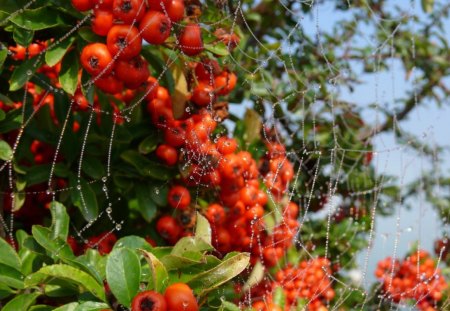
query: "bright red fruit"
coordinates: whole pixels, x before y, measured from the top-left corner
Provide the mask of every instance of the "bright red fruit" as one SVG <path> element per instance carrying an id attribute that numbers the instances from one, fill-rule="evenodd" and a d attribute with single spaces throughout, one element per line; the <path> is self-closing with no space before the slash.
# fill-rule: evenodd
<path id="1" fill-rule="evenodd" d="M 185 55 L 193 56 L 201 53 L 204 49 L 201 33 L 201 27 L 197 24 L 187 24 L 179 37 L 179 42 L 180 48 Z"/>
<path id="2" fill-rule="evenodd" d="M 157 11 L 148 11 L 143 18 L 139 25 L 139 29 L 141 32 L 143 39 L 147 41 L 148 43 L 157 45 L 165 42 L 165 40 L 169 37 L 171 29 L 171 22 L 169 18 L 161 12 Z"/>

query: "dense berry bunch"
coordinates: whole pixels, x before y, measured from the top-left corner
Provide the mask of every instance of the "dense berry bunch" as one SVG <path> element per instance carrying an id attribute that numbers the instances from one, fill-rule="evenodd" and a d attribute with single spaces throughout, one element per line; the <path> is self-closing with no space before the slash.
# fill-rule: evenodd
<path id="1" fill-rule="evenodd" d="M 234 250 L 252 252 L 252 262 L 262 258 L 266 266 L 274 266 L 291 244 L 299 226 L 297 220 L 299 209 L 298 205 L 282 197 L 293 177 L 293 167 L 287 157 L 283 145 L 271 141 L 267 145 L 269 152 L 259 165 L 250 152 L 238 150 L 238 143 L 235 139 L 224 136 L 218 137 L 213 135 L 218 122 L 208 110 L 201 108 L 196 112 L 188 115 L 183 120 L 174 120 L 170 98 L 164 88 L 158 86 L 153 94 L 149 97 L 148 110 L 155 125 L 164 131 L 165 143 L 159 146 L 156 152 L 157 156 L 168 165 L 179 164 L 182 179 L 170 189 L 168 197 L 169 205 L 177 211 L 178 217 L 166 215 L 160 218 L 157 224 L 157 230 L 166 240 L 173 244 L 183 235 L 188 234 L 193 222 L 191 216 L 196 208 L 200 209 L 210 221 L 213 232 L 213 242 L 218 251 L 224 254 Z M 210 197 L 211 203 L 204 207 L 197 207 L 192 203 L 190 191 L 185 186 L 190 187 L 212 189 Z M 276 223 L 268 230 L 264 219 L 267 205 L 274 205 L 272 213 Z M 271 203 L 258 178 L 263 174 L 265 183 L 271 197 Z"/>
<path id="2" fill-rule="evenodd" d="M 435 262 L 426 251 L 420 250 L 416 253 L 414 253 L 404 259 L 403 261 L 395 260 L 389 257 L 379 262 L 375 274 L 382 282 L 383 286 L 383 292 L 391 299 L 395 302 L 400 302 L 404 300 L 411 299 L 416 301 L 418 308 L 429 311 L 436 310 L 436 303 L 442 299 L 443 291 L 447 288 L 447 284 L 440 270 L 436 266 Z"/>
<path id="3" fill-rule="evenodd" d="M 255 301 L 252 306 L 254 309 L 263 311 L 276 310 L 281 310 L 281 308 L 277 309 L 273 304 L 273 296 L 275 291 L 281 287 L 286 298 L 285 305 L 285 310 L 290 310 L 305 307 L 311 311 L 315 310 L 320 311 L 329 310 L 326 306 L 335 296 L 335 292 L 332 287 L 331 273 L 332 275 L 330 261 L 325 258 L 318 257 L 314 259 L 306 260 L 299 262 L 297 266 L 289 265 L 277 271 L 274 280 L 269 282 L 264 282 L 253 288 L 251 294 Z"/>

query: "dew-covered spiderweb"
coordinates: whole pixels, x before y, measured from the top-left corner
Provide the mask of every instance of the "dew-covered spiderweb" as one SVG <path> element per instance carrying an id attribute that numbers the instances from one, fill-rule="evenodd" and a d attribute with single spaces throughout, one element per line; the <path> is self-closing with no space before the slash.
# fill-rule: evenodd
<path id="1" fill-rule="evenodd" d="M 219 27 L 226 35 L 236 33 L 240 38 L 239 44 L 229 40 L 223 51 L 209 50 L 209 55 L 220 55 L 220 65 L 239 76 L 234 93 L 220 101 L 212 99 L 205 109 L 212 119 L 220 124 L 210 136 L 213 145 L 223 136 L 237 136 L 242 150 L 248 150 L 258 166 L 256 178 L 268 199 L 261 219 L 274 231 L 276 223 L 290 232 L 285 238 L 265 233 L 255 215 L 249 248 L 260 249 L 246 272 L 236 279 L 240 307 L 245 308 L 261 301 L 266 304 L 283 291 L 289 310 L 373 310 L 379 309 L 408 310 L 425 309 L 425 304 L 444 310 L 450 307 L 441 299 L 433 300 L 422 286 L 435 284 L 442 274 L 447 253 L 445 246 L 435 249 L 435 239 L 446 239 L 448 229 L 445 211 L 448 206 L 448 139 L 450 111 L 445 102 L 449 97 L 448 71 L 439 72 L 449 61 L 446 49 L 450 37 L 447 1 L 435 1 L 433 12 L 425 12 L 421 1 L 275 1 L 188 2 L 203 8 L 203 15 L 199 19 L 206 45 Z M 32 224 L 45 224 L 51 214 L 46 206 L 53 201 L 63 201 L 71 215 L 70 233 L 81 247 L 96 247 L 111 235 L 156 235 L 154 224 L 161 211 L 171 215 L 164 198 L 173 180 L 153 153 L 157 145 L 162 143 L 168 124 L 155 122 L 147 111 L 148 96 L 156 90 L 151 86 L 132 93 L 122 92 L 120 98 L 95 92 L 95 79 L 83 72 L 75 94 L 82 94 L 86 101 L 67 93 L 58 82 L 42 69 L 48 51 L 77 37 L 88 40 L 91 12 L 70 29 L 63 29 L 37 53 L 28 69 L 20 73 L 22 84 L 14 90 L 0 89 L 2 108 L 13 130 L 0 125 L 1 139 L 11 147 L 8 157 L 1 160 L 0 167 L 3 207 L 0 215 L 2 234 L 14 244 L 16 229 L 30 230 Z M 186 96 L 176 87 L 193 86 L 193 64 L 208 59 L 184 55 L 178 48 L 178 36 L 185 23 L 173 23 L 169 43 L 162 47 L 145 46 L 152 77 L 172 92 L 171 97 Z M 223 156 L 214 157 L 194 134 L 189 144 L 181 147 L 182 158 L 175 168 L 184 183 L 189 184 L 195 206 L 214 203 L 224 204 L 220 187 L 211 186 L 212 172 Z M 416 284 L 400 285 L 398 267 L 407 258 L 424 256 L 423 249 L 435 260 L 430 276 L 422 271 L 423 260 L 414 261 Z M 279 171 L 267 169 L 280 145 L 287 148 L 276 157 L 280 170 L 286 162 L 292 164 L 293 172 L 284 188 L 276 190 Z M 40 7 L 41 1 L 19 2 L 18 10 L 1 9 L 6 17 L 0 23 L 2 28 L 15 22 L 30 8 Z M 300 208 L 296 227 L 285 223 L 286 210 L 276 207 L 295 202 Z M 272 253 L 264 255 L 266 249 L 275 250 L 286 241 L 290 245 L 274 263 L 267 263 Z M 198 109 L 189 102 L 177 105 L 178 114 L 195 114 Z M 144 203 L 156 205 L 144 216 L 138 207 Z M 385 259 L 383 276 L 376 274 L 380 261 Z M 238 229 L 229 233 L 232 239 L 241 239 Z M 0 38 L 3 50 L 13 44 Z M 135 158 L 143 156 L 153 161 L 140 163 Z M 140 184 L 146 177 L 155 180 L 147 185 Z M 221 14 L 208 14 L 209 6 Z M 77 57 L 74 49 L 64 57 Z M 7 57 L 13 57 L 15 52 L 9 49 Z M 61 73 L 71 70 L 63 66 Z"/>

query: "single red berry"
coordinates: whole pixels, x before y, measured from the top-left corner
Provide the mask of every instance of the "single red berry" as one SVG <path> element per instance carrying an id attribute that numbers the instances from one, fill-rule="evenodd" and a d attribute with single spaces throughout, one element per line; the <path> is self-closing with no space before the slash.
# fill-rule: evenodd
<path id="1" fill-rule="evenodd" d="M 182 51 L 184 53 L 187 55 L 192 56 L 196 55 L 202 52 L 204 48 L 201 33 L 201 27 L 197 24 L 189 24 L 185 26 L 185 27 L 179 37 L 179 44 Z"/>
<path id="2" fill-rule="evenodd" d="M 167 145 L 161 144 L 156 150 L 156 154 L 158 158 L 165 162 L 166 165 L 172 166 L 176 164 L 178 160 L 178 155 L 177 150 L 173 147 Z"/>
<path id="3" fill-rule="evenodd" d="M 139 22 L 143 17 L 145 13 L 145 5 L 144 0 L 114 0 L 113 5 L 113 13 L 116 18 L 122 21 L 127 24 L 131 24 L 134 21 Z"/>
<path id="4" fill-rule="evenodd" d="M 189 192 L 187 188 L 180 186 L 177 185 L 172 187 L 169 191 L 168 196 L 168 202 L 171 207 L 179 209 L 185 209 L 190 205 L 191 201 L 191 197 Z"/>
<path id="5" fill-rule="evenodd" d="M 164 294 L 167 304 L 168 310 L 175 311 L 198 311 L 199 307 L 196 299 L 190 287 L 184 283 L 175 283 L 168 286 Z"/>
<path id="6" fill-rule="evenodd" d="M 182 232 L 182 228 L 181 226 L 174 217 L 167 215 L 165 215 L 158 219 L 157 223 L 156 224 L 156 229 L 159 234 L 166 240 L 173 244 L 177 241 L 180 236 Z"/>
<path id="7" fill-rule="evenodd" d="M 131 307 L 131 311 L 167 311 L 167 305 L 164 296 L 154 291 L 149 290 L 140 293 L 135 296 L 132 301 Z"/>
<path id="8" fill-rule="evenodd" d="M 93 8 L 95 4 L 94 3 L 92 0 L 71 0 L 71 2 L 74 8 L 82 12 L 87 11 Z"/>
<path id="9" fill-rule="evenodd" d="M 92 19 L 91 26 L 93 32 L 101 36 L 103 36 L 107 35 L 113 25 L 114 16 L 110 10 L 106 10 L 96 9 L 94 12 Z"/>
<path id="10" fill-rule="evenodd" d="M 148 63 L 145 59 L 140 56 L 136 56 L 128 60 L 120 60 L 116 62 L 115 68 L 116 74 L 118 79 L 124 82 L 125 86 L 131 89 L 135 89 L 139 87 L 145 83 L 150 75 L 150 72 L 148 67 Z"/>
<path id="11" fill-rule="evenodd" d="M 142 19 L 139 25 L 139 29 L 142 35 L 142 38 L 149 43 L 157 45 L 164 43 L 166 39 L 170 36 L 171 27 L 171 23 L 170 18 L 158 11 L 154 11 L 150 10 L 152 11 L 148 11 Z"/>
<path id="12" fill-rule="evenodd" d="M 116 57 L 120 60 L 127 60 L 139 55 L 142 46 L 142 42 L 141 37 L 137 28 L 129 25 L 116 25 L 111 28 L 107 34 L 107 46 L 112 56 L 119 55 Z"/>
<path id="13" fill-rule="evenodd" d="M 101 43 L 91 43 L 83 48 L 81 55 L 81 63 L 83 67 L 86 71 L 92 75 L 96 76 L 104 71 L 104 74 L 111 72 L 113 66 L 109 64 L 112 62 L 112 57 L 106 45 Z"/>

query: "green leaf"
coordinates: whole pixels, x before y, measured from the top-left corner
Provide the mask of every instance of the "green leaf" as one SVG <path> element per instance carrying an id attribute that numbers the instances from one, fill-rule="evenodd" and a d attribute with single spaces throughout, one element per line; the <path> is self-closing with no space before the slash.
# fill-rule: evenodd
<path id="1" fill-rule="evenodd" d="M 50 205 L 50 209 L 52 216 L 52 234 L 53 238 L 59 238 L 66 242 L 68 236 L 69 230 L 69 226 L 70 220 L 66 210 L 65 206 L 59 202 L 53 201 Z"/>
<path id="2" fill-rule="evenodd" d="M 89 26 L 84 26 L 86 27 L 81 27 L 78 31 L 78 35 L 83 39 L 88 42 L 104 42 L 104 38 L 100 36 L 95 34 Z"/>
<path id="3" fill-rule="evenodd" d="M 195 238 L 198 239 L 202 240 L 210 245 L 211 245 L 212 241 L 212 235 L 210 225 L 208 221 L 204 216 L 197 212 L 196 221 Z"/>
<path id="4" fill-rule="evenodd" d="M 160 293 L 164 292 L 164 291 L 168 284 L 169 278 L 167 271 L 162 262 L 157 259 L 153 254 L 144 250 L 140 250 L 149 264 L 151 274 L 150 276 L 151 278 L 148 283 L 148 289 L 153 290 Z"/>
<path id="5" fill-rule="evenodd" d="M 91 301 L 87 301 L 82 303 L 75 308 L 74 311 L 98 311 L 106 309 L 110 310 L 109 309 L 111 308 L 108 304 L 104 303 Z"/>
<path id="6" fill-rule="evenodd" d="M 2 311 L 16 311 L 21 310 L 25 311 L 26 310 L 35 303 L 36 299 L 41 295 L 38 293 L 32 293 L 28 294 L 22 294 L 17 296 L 10 301 L 3 307 Z"/>
<path id="7" fill-rule="evenodd" d="M 141 142 L 138 147 L 139 152 L 142 154 L 148 154 L 154 151 L 158 146 L 159 140 L 157 134 L 156 136 L 156 132 L 153 133 L 153 134 L 147 137 L 143 140 Z"/>
<path id="8" fill-rule="evenodd" d="M 29 276 L 25 279 L 25 283 L 28 287 L 43 283 L 50 278 L 55 278 L 65 280 L 74 283 L 88 291 L 101 300 L 105 301 L 105 295 L 103 285 L 98 283 L 94 278 L 85 272 L 68 265 L 62 264 L 57 264 L 53 265 L 45 266 L 35 273 Z"/>
<path id="9" fill-rule="evenodd" d="M 24 85 L 31 77 L 35 72 L 41 66 L 43 62 L 43 57 L 35 57 L 33 58 L 22 62 L 22 64 L 15 68 L 11 76 L 9 90 L 14 91 L 21 89 Z"/>
<path id="10" fill-rule="evenodd" d="M 114 246 L 114 248 L 119 248 L 124 247 L 132 249 L 139 249 L 152 250 L 151 246 L 146 240 L 141 237 L 137 236 L 130 235 L 122 238 L 118 240 Z"/>
<path id="11" fill-rule="evenodd" d="M 63 24 L 60 13 L 56 10 L 49 7 L 42 7 L 37 9 L 25 9 L 19 14 L 10 17 L 10 21 L 19 26 L 26 29 L 31 30 L 40 30 L 60 26 L 64 25 Z"/>
<path id="12" fill-rule="evenodd" d="M 78 257 L 76 259 L 77 264 L 80 264 L 80 268 L 89 273 L 96 278 L 98 282 L 102 282 L 106 276 L 106 265 L 107 257 L 99 254 L 98 250 L 92 249 L 88 249 L 85 254 Z"/>
<path id="13" fill-rule="evenodd" d="M 155 203 L 149 195 L 149 194 L 151 190 L 149 185 L 147 184 L 145 184 L 139 183 L 135 185 L 135 190 L 138 204 L 138 208 L 140 212 L 143 217 L 147 222 L 151 222 L 156 216 L 157 211 L 157 207 Z"/>
<path id="14" fill-rule="evenodd" d="M 57 64 L 63 58 L 67 51 L 73 43 L 75 41 L 75 37 L 71 36 L 71 37 L 67 38 L 56 44 L 46 51 L 45 56 L 45 61 L 47 65 L 52 67 L 53 66 Z"/>
<path id="15" fill-rule="evenodd" d="M 153 182 L 150 187 L 150 196 L 155 203 L 159 206 L 163 207 L 167 206 L 168 202 L 167 200 L 169 188 L 167 183 Z"/>
<path id="16" fill-rule="evenodd" d="M 216 42 L 218 43 L 209 44 L 205 44 L 205 49 L 209 51 L 218 56 L 224 56 L 229 55 L 229 51 L 227 46 L 222 42 Z"/>
<path id="17" fill-rule="evenodd" d="M 28 46 L 32 41 L 34 35 L 34 31 L 32 31 L 16 26 L 15 25 L 13 32 L 13 38 L 15 42 L 23 46 Z"/>
<path id="18" fill-rule="evenodd" d="M 174 171 L 163 165 L 157 162 L 152 161 L 148 159 L 142 155 L 138 152 L 133 150 L 127 150 L 121 154 L 121 158 L 126 162 L 132 165 L 142 176 L 151 177 L 158 180 L 163 180 L 165 181 L 171 179 L 174 175 Z"/>
<path id="19" fill-rule="evenodd" d="M 4 264 L 13 268 L 19 271 L 21 270 L 21 261 L 18 255 L 12 246 L 4 240 L 5 239 L 0 238 L 0 263 Z"/>
<path id="20" fill-rule="evenodd" d="M 172 101 L 173 115 L 175 119 L 179 119 L 183 116 L 185 112 L 185 108 L 189 93 L 187 81 L 183 71 L 183 66 L 175 64 L 169 69 L 172 73 L 173 78 L 174 82 L 174 91 L 171 95 Z"/>
<path id="21" fill-rule="evenodd" d="M 67 304 L 59 307 L 53 310 L 54 311 L 74 311 L 79 304 L 78 302 L 74 302 Z"/>
<path id="22" fill-rule="evenodd" d="M 62 61 L 61 70 L 59 74 L 59 81 L 64 91 L 65 91 L 71 95 L 75 95 L 74 94 L 77 88 L 78 82 L 78 76 L 79 66 L 78 55 L 76 51 L 77 50 L 73 50 L 67 54 Z"/>
<path id="23" fill-rule="evenodd" d="M 421 0 L 422 9 L 427 13 L 431 13 L 433 10 L 434 4 L 434 0 Z"/>
<path id="24" fill-rule="evenodd" d="M 139 258 L 135 252 L 127 248 L 116 248 L 109 254 L 106 266 L 106 279 L 112 292 L 119 302 L 129 308 L 132 300 L 139 290 L 141 269 Z"/>
<path id="25" fill-rule="evenodd" d="M 94 157 L 90 156 L 84 159 L 82 164 L 82 171 L 94 179 L 101 179 L 105 174 L 104 164 L 101 163 L 101 161 Z"/>
<path id="26" fill-rule="evenodd" d="M 9 266 L 0 263 L 0 283 L 4 283 L 3 284 L 13 288 L 22 289 L 24 288 L 23 279 L 24 277 L 21 272 Z"/>
<path id="27" fill-rule="evenodd" d="M 78 207 L 84 218 L 88 221 L 95 220 L 98 215 L 98 207 L 97 198 L 95 193 L 91 186 L 83 179 L 81 179 L 80 184 L 75 186 L 71 193 L 72 195 L 72 201 L 74 205 Z M 73 187 L 76 182 L 75 180 L 71 180 L 71 184 Z M 81 188 L 75 188 L 79 186 Z"/>
<path id="28" fill-rule="evenodd" d="M 11 288 L 4 284 L 0 283 L 0 300 L 1 300 L 14 294 L 14 292 Z"/>
<path id="29" fill-rule="evenodd" d="M 246 282 L 243 287 L 243 290 L 246 291 L 250 290 L 251 288 L 257 284 L 262 281 L 265 275 L 265 269 L 264 267 L 259 260 L 258 260 L 256 264 L 254 266 Z"/>
<path id="30" fill-rule="evenodd" d="M 0 159 L 6 161 L 11 160 L 13 156 L 13 151 L 12 149 L 6 141 L 2 140 L 0 140 Z"/>
<path id="31" fill-rule="evenodd" d="M 30 307 L 28 311 L 53 311 L 54 307 L 46 305 L 36 305 L 34 306 Z"/>
<path id="32" fill-rule="evenodd" d="M 284 293 L 284 289 L 281 287 L 276 287 L 273 294 L 273 303 L 280 307 L 284 310 L 284 307 L 286 302 L 286 298 Z"/>
<path id="33" fill-rule="evenodd" d="M 203 272 L 197 275 L 188 282 L 190 286 L 198 296 L 203 296 L 212 290 L 216 288 L 230 280 L 241 273 L 248 265 L 250 260 L 250 255 L 247 253 L 240 253 L 226 260 L 225 260 L 220 264 L 212 269 Z"/>
<path id="34" fill-rule="evenodd" d="M 26 181 L 27 186 L 31 186 L 37 184 L 47 181 L 49 177 L 51 166 L 51 164 L 44 164 L 42 165 L 33 165 L 32 167 L 26 168 L 25 183 Z M 55 165 L 54 170 L 55 175 L 61 177 L 68 177 L 68 168 L 64 165 L 59 163 Z"/>
<path id="35" fill-rule="evenodd" d="M 240 311 L 241 309 L 236 305 L 235 304 L 224 300 L 223 302 L 222 300 L 222 305 L 220 306 L 219 311 Z"/>
<path id="36" fill-rule="evenodd" d="M 243 137 L 243 138 L 247 144 L 250 144 L 256 140 L 261 139 L 260 135 L 262 127 L 262 122 L 260 117 L 258 113 L 255 111 L 251 109 L 247 109 L 247 110 L 244 117 L 244 121 L 245 131 Z"/>
<path id="37" fill-rule="evenodd" d="M 8 53 L 6 48 L 2 48 L 1 50 L 0 48 L 0 73 L 1 73 L 3 66 L 5 60 L 6 60 Z M 2 100 L 3 102 L 3 100 L 1 97 L 0 100 Z"/>
<path id="38" fill-rule="evenodd" d="M 67 244 L 65 240 L 61 240 L 60 238 L 55 237 L 51 230 L 42 226 L 34 225 L 32 228 L 32 233 L 33 237 L 39 245 L 40 245 L 48 251 L 49 255 L 64 258 L 71 259 L 75 258 L 71 249 Z"/>

